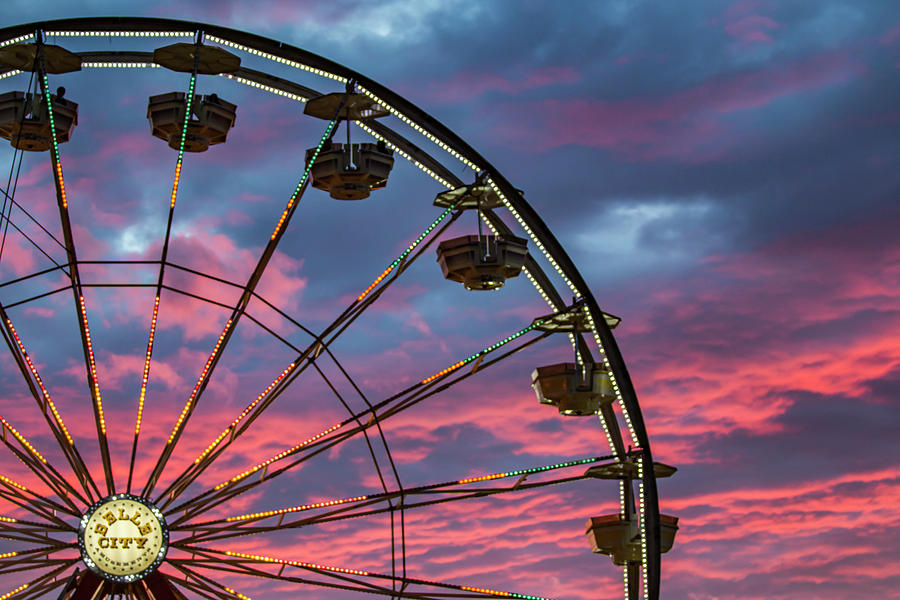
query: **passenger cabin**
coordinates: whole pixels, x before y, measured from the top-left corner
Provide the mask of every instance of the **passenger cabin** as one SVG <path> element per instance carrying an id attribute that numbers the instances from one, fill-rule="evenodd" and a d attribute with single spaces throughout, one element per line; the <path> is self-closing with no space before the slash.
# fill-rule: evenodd
<path id="1" fill-rule="evenodd" d="M 642 550 L 640 526 L 637 520 L 628 520 L 620 514 L 589 518 L 586 525 L 586 534 L 590 542 L 593 553 L 609 555 L 615 565 L 624 565 L 628 562 L 640 562 L 642 558 Z M 678 518 L 660 514 L 660 538 L 661 552 L 667 552 L 673 547 L 675 535 L 678 529 Z"/>
<path id="2" fill-rule="evenodd" d="M 462 283 L 467 290 L 495 290 L 502 287 L 506 280 L 519 275 L 527 257 L 527 243 L 525 239 L 512 236 L 489 236 L 467 235 L 440 242 L 437 249 L 437 260 L 440 264 L 444 277 L 449 280 Z"/>
<path id="3" fill-rule="evenodd" d="M 380 141 L 376 143 L 355 143 L 351 144 L 325 143 L 316 157 L 316 148 L 309 149 L 306 153 L 307 166 L 315 155 L 315 159 L 310 170 L 311 182 L 313 187 L 329 192 L 331 197 L 340 200 L 359 200 L 367 198 L 371 191 L 384 188 L 394 163 L 393 151 Z"/>
<path id="4" fill-rule="evenodd" d="M 560 414 L 567 416 L 585 416 L 596 414 L 602 406 L 611 404 L 616 398 L 611 382 L 609 373 L 602 364 L 595 363 L 592 372 L 586 380 L 581 366 L 573 363 L 561 363 L 537 368 L 532 375 L 532 386 L 540 403 L 556 406 Z"/>
<path id="5" fill-rule="evenodd" d="M 12 146 L 21 150 L 34 151 L 45 151 L 51 148 L 52 142 L 50 113 L 43 95 L 12 91 L 0 95 L 0 136 L 10 141 Z M 74 128 L 77 124 L 78 106 L 75 102 L 51 94 L 50 98 L 53 114 L 53 128 L 55 132 L 57 143 L 63 143 L 68 141 Z"/>
<path id="6" fill-rule="evenodd" d="M 210 145 L 220 144 L 226 141 L 228 131 L 234 125 L 236 113 L 236 105 L 226 101 L 213 94 L 200 96 L 199 94 L 194 96 L 191 106 L 191 113 L 184 145 L 184 152 L 202 152 L 207 150 Z M 167 141 L 169 146 L 176 150 L 180 149 L 186 109 L 186 95 L 182 92 L 172 92 L 149 97 L 147 116 L 150 122 L 153 136 Z"/>

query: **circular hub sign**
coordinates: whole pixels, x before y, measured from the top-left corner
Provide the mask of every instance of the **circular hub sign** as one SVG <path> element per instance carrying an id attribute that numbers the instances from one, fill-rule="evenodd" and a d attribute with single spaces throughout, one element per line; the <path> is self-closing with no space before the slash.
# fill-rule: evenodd
<path id="1" fill-rule="evenodd" d="M 168 547 L 168 533 L 163 515 L 154 505 L 145 499 L 127 494 L 118 494 L 103 499 L 92 506 L 81 519 L 78 540 L 83 561 L 95 573 L 108 580 L 120 582 L 131 582 L 141 579 L 156 569 L 165 557 Z"/>

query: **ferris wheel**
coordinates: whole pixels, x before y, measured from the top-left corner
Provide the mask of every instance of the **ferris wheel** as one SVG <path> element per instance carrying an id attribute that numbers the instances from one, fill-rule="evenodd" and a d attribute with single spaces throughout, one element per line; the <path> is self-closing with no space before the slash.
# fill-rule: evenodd
<path id="1" fill-rule="evenodd" d="M 518 189 L 456 134 L 396 93 L 365 76 L 300 48 L 250 34 L 208 24 L 149 18 L 83 18 L 34 23 L 0 29 L 0 135 L 10 142 L 10 175 L 3 192 L 0 255 L 0 329 L 9 352 L 3 359 L 2 441 L 7 450 L 0 472 L 0 600 L 131 598 L 139 600 L 245 600 L 301 593 L 353 598 L 362 593 L 399 598 L 544 598 L 527 589 L 494 589 L 485 583 L 422 577 L 428 557 L 412 549 L 418 526 L 446 540 L 486 502 L 515 502 L 586 482 L 606 494 L 619 510 L 599 517 L 571 505 L 567 515 L 587 519 L 585 551 L 608 555 L 622 571 L 617 593 L 627 598 L 659 598 L 662 553 L 672 547 L 678 519 L 659 514 L 656 480 L 676 470 L 653 460 L 637 397 L 612 333 L 620 318 L 602 311 L 566 252 Z M 279 203 L 254 201 L 268 228 L 248 227 L 246 246 L 258 249 L 243 273 L 191 263 L 179 210 L 189 197 L 194 218 L 226 217 L 220 201 L 190 182 L 193 167 L 229 179 L 255 147 L 233 147 L 242 123 L 266 120 L 259 110 L 244 114 L 236 98 L 255 93 L 273 113 L 293 115 L 270 126 L 273 131 L 299 126 L 316 134 L 295 140 L 277 174 L 293 178 Z M 424 460 L 415 480 L 403 471 L 445 441 L 435 402 L 458 393 L 481 394 L 484 405 L 502 401 L 491 376 L 521 357 L 536 361 L 532 366 L 528 406 L 494 407 L 495 412 L 540 411 L 582 431 L 597 444 L 588 454 L 561 458 L 547 449 L 528 454 L 549 460 L 499 469 L 495 460 L 473 465 Z M 134 211 L 132 224 L 96 214 L 82 178 L 104 157 L 81 152 L 68 167 L 67 150 L 93 130 L 98 140 L 111 135 L 110 121 L 136 119 L 168 172 L 118 174 L 166 190 L 153 216 Z M 371 325 L 407 279 L 406 294 L 451 285 L 465 310 L 517 308 L 488 326 L 478 347 L 465 346 L 471 336 L 432 353 L 414 344 L 385 383 L 376 377 L 378 359 L 407 344 L 408 324 Z M 313 194 L 319 199 L 313 219 L 356 222 L 327 248 L 317 248 L 325 274 L 354 276 L 349 288 L 325 278 L 320 286 L 327 315 L 267 294 L 266 281 L 288 261 L 307 260 L 294 224 Z M 92 228 L 148 229 L 144 221 L 160 225 L 142 251 L 101 245 Z M 416 412 L 434 416 L 433 429 L 415 449 L 392 428 Z M 102 373 L 129 348 L 141 347 L 139 365 L 129 363 L 133 379 L 105 388 Z M 360 534 L 351 545 L 372 544 L 370 567 L 356 564 L 357 554 L 341 549 L 344 537 L 379 527 L 385 532 L 378 542 Z M 134 98 L 112 100 L 117 81 L 129 92 L 138 77 L 158 88 L 137 111 Z M 391 205 L 396 214 L 372 226 L 372 206 L 396 186 L 409 190 Z M 84 88 L 106 96 L 100 124 L 78 110 Z M 341 248 L 384 228 L 384 256 L 368 248 L 349 257 Z M 371 476 L 333 484 L 327 471 L 343 462 L 352 473 L 362 464 Z M 141 333 L 124 332 L 121 299 L 140 313 Z M 416 515 L 457 506 L 458 521 L 422 520 Z M 255 391 L 233 413 L 224 397 L 255 384 Z M 52 177 L 52 188 L 23 191 L 39 168 Z M 469 349 L 428 372 L 417 372 L 459 348 Z M 214 335 L 190 329 L 202 319 L 217 323 Z M 191 379 L 181 396 L 159 383 L 184 380 Z M 85 258 L 85 245 L 108 250 L 107 256 Z M 239 366 L 255 361 L 265 380 Z M 72 345 L 64 340 L 62 318 L 71 325 Z M 369 264 L 379 264 L 363 281 L 355 276 Z M 181 331 L 170 328 L 173 313 L 180 315 Z M 463 441 L 446 455 L 465 452 Z"/>

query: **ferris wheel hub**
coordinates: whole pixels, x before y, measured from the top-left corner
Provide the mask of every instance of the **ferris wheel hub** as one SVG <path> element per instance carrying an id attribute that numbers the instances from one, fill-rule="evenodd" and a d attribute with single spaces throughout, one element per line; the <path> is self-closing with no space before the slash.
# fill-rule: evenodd
<path id="1" fill-rule="evenodd" d="M 87 510 L 80 521 L 78 541 L 82 559 L 86 566 L 99 576 L 110 581 L 125 583 L 140 580 L 153 572 L 167 555 L 169 537 L 164 517 L 154 504 L 144 498 L 122 493 L 101 499 Z"/>

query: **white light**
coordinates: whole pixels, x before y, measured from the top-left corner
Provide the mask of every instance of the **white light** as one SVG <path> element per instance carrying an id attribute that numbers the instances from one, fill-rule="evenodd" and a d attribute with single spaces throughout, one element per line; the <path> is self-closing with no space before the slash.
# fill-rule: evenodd
<path id="1" fill-rule="evenodd" d="M 72 37 L 193 37 L 195 32 L 177 31 L 46 31 L 45 36 Z"/>
<path id="2" fill-rule="evenodd" d="M 302 96 L 285 91 L 275 87 L 260 83 L 247 79 L 227 73 L 222 73 L 221 76 L 245 85 L 259 89 L 281 96 L 304 103 L 308 101 L 309 99 Z"/>
<path id="3" fill-rule="evenodd" d="M 140 68 L 144 67 L 155 68 L 159 68 L 161 65 L 151 62 L 83 62 L 81 66 L 84 68 Z"/>
<path id="4" fill-rule="evenodd" d="M 26 34 L 0 43 L 0 47 L 3 47 L 21 42 L 28 40 L 33 40 L 33 34 Z"/>
<path id="5" fill-rule="evenodd" d="M 347 79 L 338 75 L 317 69 L 301 63 L 265 52 L 261 51 L 211 35 L 207 35 L 206 40 L 228 46 L 251 54 L 303 70 L 344 83 L 346 83 Z"/>

